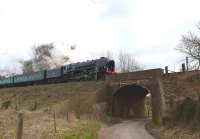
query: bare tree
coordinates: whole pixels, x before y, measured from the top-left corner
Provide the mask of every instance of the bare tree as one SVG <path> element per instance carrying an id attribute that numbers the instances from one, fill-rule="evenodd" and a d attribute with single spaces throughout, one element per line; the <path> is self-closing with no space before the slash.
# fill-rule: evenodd
<path id="1" fill-rule="evenodd" d="M 127 52 L 121 51 L 120 50 L 118 57 L 118 67 L 119 71 L 123 73 L 126 72 L 131 72 L 136 71 L 141 69 L 141 68 L 137 62 L 132 54 Z"/>
<path id="2" fill-rule="evenodd" d="M 25 61 L 20 61 L 20 63 L 22 66 L 22 72 L 25 73 L 29 73 L 34 71 L 33 66 L 33 61 L 31 60 L 23 60 Z"/>
<path id="3" fill-rule="evenodd" d="M 51 66 L 49 61 L 52 59 L 52 52 L 54 48 L 54 46 L 51 42 L 50 44 L 45 44 L 37 46 L 35 46 L 32 48 L 33 52 L 33 58 L 32 62 L 33 60 L 35 70 L 41 70 L 50 69 Z"/>
<path id="4" fill-rule="evenodd" d="M 191 69 L 199 69 L 200 67 L 200 37 L 194 33 L 189 32 L 188 34 L 184 35 L 182 35 L 182 37 L 180 45 L 178 45 L 176 49 L 185 54 L 192 60 L 191 63 L 191 67 L 192 65 Z M 197 28 L 200 32 L 200 22 L 197 26 Z"/>
<path id="5" fill-rule="evenodd" d="M 48 69 L 55 68 L 60 66 L 64 64 L 69 61 L 69 57 L 61 54 L 61 53 L 56 52 L 55 47 L 53 43 L 48 43 L 50 44 L 45 44 L 37 46 L 34 46 L 32 49 L 32 55 L 31 59 L 22 61 L 20 61 L 21 66 L 22 64 L 22 69 L 24 73 L 27 72 L 38 71 Z"/>

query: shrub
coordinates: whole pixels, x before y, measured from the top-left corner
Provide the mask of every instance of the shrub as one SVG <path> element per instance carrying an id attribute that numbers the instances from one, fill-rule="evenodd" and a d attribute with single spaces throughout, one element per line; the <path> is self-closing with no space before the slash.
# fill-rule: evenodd
<path id="1" fill-rule="evenodd" d="M 65 135 L 64 139 L 97 139 L 98 132 L 100 128 L 100 124 L 97 122 L 91 122 L 83 125 L 78 129 L 74 131 L 68 135 Z"/>

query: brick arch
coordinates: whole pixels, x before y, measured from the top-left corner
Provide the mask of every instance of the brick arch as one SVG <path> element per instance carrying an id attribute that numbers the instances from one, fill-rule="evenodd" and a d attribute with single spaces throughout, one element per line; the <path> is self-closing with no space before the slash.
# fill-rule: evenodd
<path id="1" fill-rule="evenodd" d="M 150 90 L 149 86 L 147 86 L 141 83 L 140 84 L 136 83 L 131 83 L 133 84 L 129 84 L 121 86 L 116 90 L 118 90 L 128 87 L 139 87 L 143 89 L 147 92 L 150 92 Z M 114 95 L 118 92 L 117 91 L 112 94 Z"/>
<path id="2" fill-rule="evenodd" d="M 161 125 L 162 123 L 163 106 L 162 99 L 162 94 L 161 94 L 159 86 L 160 86 L 158 80 L 154 80 L 150 82 L 152 83 L 141 82 L 143 81 L 137 82 L 132 81 L 125 84 L 121 84 L 121 80 L 120 82 L 112 82 L 108 83 L 108 87 L 109 85 L 111 89 L 111 105 L 109 109 L 110 109 L 111 115 L 113 112 L 113 98 L 117 91 L 121 88 L 128 85 L 131 86 L 139 86 L 144 89 L 148 91 L 149 94 L 151 94 L 151 98 L 152 112 L 152 122 L 157 125 Z"/>
<path id="3" fill-rule="evenodd" d="M 141 87 L 146 89 L 151 94 L 152 110 L 152 122 L 157 125 L 161 125 L 162 123 L 163 110 L 165 109 L 164 101 L 164 97 L 163 96 L 164 92 L 160 78 L 161 78 L 163 74 L 163 70 L 161 69 L 153 69 L 151 70 L 147 70 L 134 72 L 126 73 L 121 73 L 113 75 L 110 75 L 106 77 L 106 81 L 109 87 L 109 104 L 111 104 L 112 104 L 113 99 L 115 93 L 122 87 L 128 85 L 137 85 Z M 109 114 L 111 111 L 112 105 L 111 106 L 111 108 L 109 108 Z"/>
<path id="4" fill-rule="evenodd" d="M 117 117 L 130 118 L 136 117 L 137 118 L 141 118 L 145 117 L 145 104 L 144 102 L 146 95 L 150 93 L 148 88 L 137 84 L 131 84 L 133 85 L 128 85 L 120 87 L 117 91 L 114 92 L 112 100 L 112 115 Z"/>

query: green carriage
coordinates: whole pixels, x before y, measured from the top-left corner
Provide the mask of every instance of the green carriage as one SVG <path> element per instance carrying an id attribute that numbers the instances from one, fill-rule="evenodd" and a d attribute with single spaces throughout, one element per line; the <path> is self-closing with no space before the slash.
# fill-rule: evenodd
<path id="1" fill-rule="evenodd" d="M 43 71 L 39 71 L 37 72 L 29 73 L 20 75 L 14 76 L 14 83 L 17 83 L 30 82 L 42 80 L 44 79 L 45 72 Z"/>
<path id="2" fill-rule="evenodd" d="M 1 79 L 0 80 L 0 85 L 8 85 L 13 84 L 13 77 L 9 77 Z"/>

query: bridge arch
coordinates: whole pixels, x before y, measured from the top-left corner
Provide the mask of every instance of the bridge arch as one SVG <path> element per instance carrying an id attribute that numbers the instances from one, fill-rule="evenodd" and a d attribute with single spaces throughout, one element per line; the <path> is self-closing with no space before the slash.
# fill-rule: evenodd
<path id="1" fill-rule="evenodd" d="M 113 93 L 112 108 L 112 115 L 115 117 L 132 118 L 141 118 L 145 117 L 145 99 L 148 93 L 149 94 L 150 94 L 150 90 L 146 87 L 141 85 L 135 84 L 131 84 L 133 85 L 127 85 L 123 86 L 118 89 Z"/>
<path id="2" fill-rule="evenodd" d="M 106 81 L 108 84 L 109 95 L 108 99 L 110 104 L 108 109 L 109 113 L 115 116 L 118 111 L 116 107 L 117 103 L 116 96 L 119 96 L 116 94 L 121 94 L 118 92 L 125 92 L 127 91 L 122 91 L 127 87 L 133 86 L 132 93 L 137 92 L 137 90 L 138 86 L 144 92 L 141 94 L 150 94 L 151 103 L 152 121 L 154 124 L 158 125 L 162 125 L 162 119 L 165 115 L 165 100 L 164 96 L 165 92 L 164 93 L 161 77 L 163 74 L 163 70 L 161 69 L 150 69 L 152 70 L 147 70 L 134 72 L 126 73 L 121 73 L 114 75 L 110 75 L 106 77 Z M 141 101 L 142 103 L 142 99 L 138 99 Z M 120 106 L 122 105 L 117 105 Z"/>

